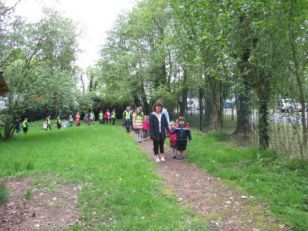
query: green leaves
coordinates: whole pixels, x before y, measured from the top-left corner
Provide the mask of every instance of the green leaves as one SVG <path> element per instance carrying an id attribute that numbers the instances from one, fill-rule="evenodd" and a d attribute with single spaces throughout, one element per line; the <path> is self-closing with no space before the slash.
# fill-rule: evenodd
<path id="1" fill-rule="evenodd" d="M 64 17 L 58 12 L 46 9 L 44 18 L 36 23 L 26 23 L 18 17 L 7 13 L 7 9 L 1 1 L 0 6 L 0 31 L 1 51 L 4 55 L 1 54 L 0 61 L 0 66 L 4 72 L 4 76 L 10 90 L 9 101 L 9 110 L 8 112 L 13 119 L 21 116 L 24 111 L 30 108 L 45 104 L 49 105 L 50 109 L 58 113 L 74 101 L 74 95 L 75 85 L 73 82 L 73 78 L 75 66 L 74 63 L 77 53 L 77 35 L 75 26 L 70 19 Z"/>

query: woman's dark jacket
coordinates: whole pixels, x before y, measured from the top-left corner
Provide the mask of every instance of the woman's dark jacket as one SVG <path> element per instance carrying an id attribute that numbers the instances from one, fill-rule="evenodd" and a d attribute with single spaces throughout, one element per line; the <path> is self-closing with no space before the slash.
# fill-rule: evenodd
<path id="1" fill-rule="evenodd" d="M 160 138 L 159 129 L 159 121 L 155 114 L 153 113 L 151 113 L 149 118 L 150 132 L 150 136 L 151 138 L 156 140 L 165 139 L 166 137 L 166 130 L 169 134 L 170 133 L 169 128 L 169 126 L 165 115 L 163 113 L 161 116 L 161 136 Z"/>

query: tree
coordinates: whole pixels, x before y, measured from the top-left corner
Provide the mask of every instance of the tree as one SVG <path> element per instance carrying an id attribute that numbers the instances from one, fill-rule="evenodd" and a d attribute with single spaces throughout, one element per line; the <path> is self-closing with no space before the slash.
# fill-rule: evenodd
<path id="1" fill-rule="evenodd" d="M 9 56 L 4 65 L 5 77 L 10 90 L 9 99 L 9 107 L 5 122 L 7 131 L 4 131 L 4 135 L 0 134 L 2 139 L 8 139 L 14 134 L 13 123 L 15 118 L 19 118 L 26 109 L 41 103 L 47 103 L 56 110 L 56 113 L 61 113 L 61 111 L 73 97 L 73 89 L 72 78 L 74 70 L 74 62 L 77 50 L 76 35 L 75 29 L 71 20 L 62 17 L 58 12 L 47 10 L 45 12 L 46 16 L 39 22 L 34 24 L 12 25 L 19 28 L 18 35 L 13 35 L 14 43 L 13 47 L 8 46 L 11 51 Z"/>

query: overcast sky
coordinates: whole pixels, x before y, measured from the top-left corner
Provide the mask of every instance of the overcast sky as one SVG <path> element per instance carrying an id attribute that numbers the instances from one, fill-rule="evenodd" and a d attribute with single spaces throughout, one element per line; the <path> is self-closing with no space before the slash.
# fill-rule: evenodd
<path id="1" fill-rule="evenodd" d="M 106 37 L 106 32 L 110 30 L 117 19 L 118 15 L 133 8 L 137 1 L 135 0 L 21 0 L 16 9 L 16 14 L 26 17 L 29 22 L 37 22 L 42 16 L 42 8 L 45 6 L 57 9 L 64 13 L 64 15 L 72 19 L 77 23 L 78 27 L 82 32 L 82 36 L 79 40 L 80 47 L 83 51 L 77 62 L 80 66 L 84 68 L 95 63 L 99 55 L 99 51 L 102 44 L 103 44 Z M 18 1 L 16 0 L 6 0 L 7 5 L 12 5 Z"/>

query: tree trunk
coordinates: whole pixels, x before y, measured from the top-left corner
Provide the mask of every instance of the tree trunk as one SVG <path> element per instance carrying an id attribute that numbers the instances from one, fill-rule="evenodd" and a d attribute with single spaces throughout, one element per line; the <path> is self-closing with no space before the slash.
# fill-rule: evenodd
<path id="1" fill-rule="evenodd" d="M 218 121 L 220 129 L 223 128 L 224 122 L 224 115 L 223 108 L 224 98 L 223 89 L 223 85 L 222 81 L 219 81 L 219 104 Z"/>
<path id="2" fill-rule="evenodd" d="M 141 88 L 141 97 L 143 108 L 145 113 L 148 114 L 152 111 L 149 106 L 149 102 L 148 104 L 147 100 L 144 87 L 144 81 L 142 81 Z"/>
<path id="3" fill-rule="evenodd" d="M 250 91 L 245 86 L 242 92 L 238 94 L 237 105 L 237 114 L 236 129 L 234 133 L 234 135 L 238 136 L 247 141 L 249 140 L 250 124 L 251 109 L 250 108 Z"/>
<path id="4" fill-rule="evenodd" d="M 3 133 L 4 134 L 0 133 L 0 139 L 5 141 L 11 139 L 14 133 L 14 122 L 13 120 L 9 118 L 5 118 L 4 121 L 2 121 L 4 125 L 3 129 Z"/>
<path id="5" fill-rule="evenodd" d="M 250 71 L 249 59 L 253 48 L 251 38 L 250 26 L 250 22 L 246 16 L 242 16 L 240 19 L 241 34 L 244 39 L 243 47 L 243 51 L 241 55 L 241 59 L 238 65 L 242 82 L 242 88 L 238 94 L 237 103 L 237 118 L 236 129 L 234 135 L 238 136 L 245 141 L 249 141 L 250 124 L 251 108 L 251 99 L 250 101 L 251 89 L 250 78 L 253 78 L 250 75 Z"/>
<path id="6" fill-rule="evenodd" d="M 221 104 L 220 99 L 221 101 L 220 92 L 220 80 L 217 80 L 213 78 L 209 77 L 209 79 L 211 94 L 212 105 L 213 107 L 211 119 L 211 124 L 210 124 L 213 128 L 216 131 L 221 129 L 222 122 L 221 113 Z"/>
<path id="7" fill-rule="evenodd" d="M 259 140 L 260 148 L 263 149 L 268 149 L 269 145 L 269 140 L 270 138 L 269 133 L 268 114 L 268 96 L 267 98 L 265 94 L 263 97 L 261 93 L 261 95 L 259 109 Z"/>
<path id="8" fill-rule="evenodd" d="M 211 128 L 212 114 L 213 108 L 211 98 L 210 100 L 209 96 L 205 96 L 205 123 L 204 125 L 209 129 Z"/>
<path id="9" fill-rule="evenodd" d="M 180 115 L 185 115 L 187 106 L 188 91 L 187 84 L 187 71 L 185 68 L 184 71 L 182 86 L 183 86 L 182 89 L 181 95 L 180 108 Z"/>
<path id="10" fill-rule="evenodd" d="M 203 89 L 201 88 L 199 88 L 199 95 L 198 99 L 199 103 L 199 130 L 202 131 L 203 124 L 202 120 L 203 122 Z"/>
<path id="11" fill-rule="evenodd" d="M 305 87 L 303 83 L 303 79 L 300 73 L 300 67 L 299 62 L 297 58 L 298 57 L 295 43 L 296 37 L 294 34 L 294 28 L 292 28 L 294 22 L 293 7 L 292 1 L 289 1 L 290 5 L 289 10 L 289 23 L 288 27 L 289 31 L 289 40 L 291 48 L 292 53 L 292 57 L 294 64 L 294 71 L 293 71 L 295 75 L 298 89 L 299 93 L 299 99 L 301 106 L 302 110 L 301 114 L 302 134 L 302 142 L 300 145 L 300 153 L 302 158 L 308 157 L 307 142 L 308 144 L 308 128 L 306 122 L 306 117 L 305 96 Z"/>

